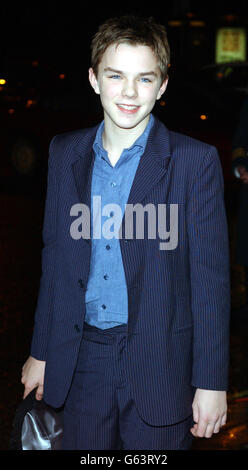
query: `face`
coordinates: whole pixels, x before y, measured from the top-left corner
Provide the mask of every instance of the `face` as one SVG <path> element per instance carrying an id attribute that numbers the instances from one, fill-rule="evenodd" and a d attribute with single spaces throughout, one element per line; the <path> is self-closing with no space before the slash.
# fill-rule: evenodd
<path id="1" fill-rule="evenodd" d="M 156 100 L 159 99 L 166 89 L 168 78 L 161 83 L 161 75 L 157 60 L 150 47 L 141 45 L 134 46 L 127 44 L 115 44 L 108 47 L 103 56 L 98 68 L 98 75 L 96 77 L 91 67 L 89 70 L 89 80 L 96 93 L 100 95 L 101 102 L 104 110 L 104 119 L 109 121 L 115 126 L 125 129 L 129 129 L 146 124 L 149 120 L 149 116 L 154 106 Z"/>

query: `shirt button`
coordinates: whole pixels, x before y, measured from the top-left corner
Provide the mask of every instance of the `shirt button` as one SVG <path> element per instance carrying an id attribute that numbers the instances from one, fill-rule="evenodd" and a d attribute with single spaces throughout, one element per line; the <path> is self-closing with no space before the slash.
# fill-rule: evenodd
<path id="1" fill-rule="evenodd" d="M 105 280 L 109 279 L 109 275 L 106 274 L 103 276 Z"/>
<path id="2" fill-rule="evenodd" d="M 106 309 L 106 305 L 103 304 L 101 307 L 103 308 L 101 309 Z"/>
<path id="3" fill-rule="evenodd" d="M 115 187 L 116 186 L 116 182 L 114 181 L 112 181 L 111 184 L 112 187 Z"/>
<path id="4" fill-rule="evenodd" d="M 105 249 L 106 248 L 108 250 L 112 249 L 111 248 L 110 245 L 106 245 Z"/>

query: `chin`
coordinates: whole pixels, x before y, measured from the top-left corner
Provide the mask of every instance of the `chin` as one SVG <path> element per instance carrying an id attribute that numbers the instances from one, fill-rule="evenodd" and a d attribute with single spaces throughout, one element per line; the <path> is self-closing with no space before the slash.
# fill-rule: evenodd
<path id="1" fill-rule="evenodd" d="M 131 129 L 135 127 L 141 123 L 141 122 L 147 118 L 150 113 L 146 113 L 146 114 L 141 116 L 137 114 L 138 115 L 130 115 L 121 117 L 119 116 L 115 116 L 111 117 L 111 119 L 114 123 L 117 126 L 124 129 Z"/>

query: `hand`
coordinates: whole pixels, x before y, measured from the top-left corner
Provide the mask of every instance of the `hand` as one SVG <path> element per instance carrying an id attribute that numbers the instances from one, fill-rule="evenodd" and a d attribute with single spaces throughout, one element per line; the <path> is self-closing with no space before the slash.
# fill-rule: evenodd
<path id="1" fill-rule="evenodd" d="M 23 399 L 36 387 L 38 387 L 35 395 L 37 400 L 41 400 L 43 396 L 43 387 L 44 379 L 45 365 L 45 361 L 41 361 L 34 358 L 30 356 L 25 363 L 22 369 L 22 377 L 21 382 L 24 384 L 25 388 L 24 392 Z"/>
<path id="2" fill-rule="evenodd" d="M 194 400 L 192 405 L 193 411 L 193 418 L 195 422 L 194 426 L 191 429 L 191 433 L 196 437 L 203 437 L 210 438 L 213 433 L 217 433 L 221 430 L 219 429 L 226 424 L 227 412 L 227 405 L 226 392 L 224 391 L 207 390 L 201 389 L 197 389 L 195 393 Z"/>
<path id="3" fill-rule="evenodd" d="M 237 166 L 237 169 L 240 175 L 240 179 L 243 183 L 247 184 L 248 182 L 248 172 L 244 166 Z"/>

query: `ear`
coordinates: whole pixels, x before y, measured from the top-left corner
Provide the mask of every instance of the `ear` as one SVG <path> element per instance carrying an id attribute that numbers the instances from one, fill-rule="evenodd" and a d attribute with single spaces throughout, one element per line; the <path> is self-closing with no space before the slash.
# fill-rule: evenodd
<path id="1" fill-rule="evenodd" d="M 92 68 L 89 68 L 89 79 L 90 83 L 94 90 L 96 94 L 100 94 L 100 92 L 98 82 L 94 72 Z"/>
<path id="2" fill-rule="evenodd" d="M 168 74 L 162 83 L 159 90 L 158 95 L 157 93 L 157 98 L 156 98 L 157 100 L 161 98 L 161 97 L 165 91 L 167 87 L 169 78 Z"/>

